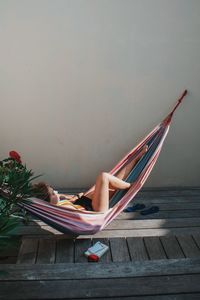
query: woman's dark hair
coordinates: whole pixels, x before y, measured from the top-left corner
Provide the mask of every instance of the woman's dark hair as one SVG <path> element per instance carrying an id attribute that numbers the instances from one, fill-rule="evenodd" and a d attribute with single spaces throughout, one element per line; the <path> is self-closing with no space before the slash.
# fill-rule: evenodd
<path id="1" fill-rule="evenodd" d="M 33 195 L 38 198 L 46 201 L 50 202 L 50 188 L 49 184 L 48 184 L 45 182 L 38 182 L 40 183 L 33 184 L 32 187 Z"/>

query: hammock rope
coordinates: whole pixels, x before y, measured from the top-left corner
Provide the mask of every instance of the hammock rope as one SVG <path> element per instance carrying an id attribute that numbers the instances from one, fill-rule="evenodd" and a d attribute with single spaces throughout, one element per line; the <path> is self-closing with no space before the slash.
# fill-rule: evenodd
<path id="1" fill-rule="evenodd" d="M 148 145 L 148 150 L 132 169 L 126 179 L 127 182 L 133 183 L 128 190 L 118 190 L 113 196 L 110 201 L 110 208 L 106 213 L 81 210 L 65 206 L 56 206 L 42 200 L 35 198 L 28 199 L 18 203 L 19 206 L 46 223 L 61 232 L 72 235 L 83 235 L 94 234 L 103 229 L 119 214 L 123 211 L 123 210 L 134 197 L 142 187 L 149 175 L 158 158 L 165 139 L 168 133 L 172 117 L 175 111 L 180 104 L 187 93 L 187 90 L 185 90 L 173 108 L 164 120 L 159 124 L 134 148 L 128 153 L 124 157 L 109 173 L 115 175 L 126 165 L 137 156 L 144 146 L 144 145 Z M 86 195 L 94 189 L 94 185 L 84 194 Z"/>

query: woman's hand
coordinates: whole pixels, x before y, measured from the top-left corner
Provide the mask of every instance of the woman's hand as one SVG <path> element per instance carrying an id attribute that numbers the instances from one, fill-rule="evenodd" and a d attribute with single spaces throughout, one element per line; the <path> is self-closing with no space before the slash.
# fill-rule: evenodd
<path id="1" fill-rule="evenodd" d="M 77 195 L 79 195 L 79 199 L 80 198 L 85 194 L 82 192 Z"/>
<path id="2" fill-rule="evenodd" d="M 84 194 L 82 191 L 81 193 L 79 193 L 75 195 L 72 196 L 72 198 L 68 199 L 73 202 L 82 197 Z"/>

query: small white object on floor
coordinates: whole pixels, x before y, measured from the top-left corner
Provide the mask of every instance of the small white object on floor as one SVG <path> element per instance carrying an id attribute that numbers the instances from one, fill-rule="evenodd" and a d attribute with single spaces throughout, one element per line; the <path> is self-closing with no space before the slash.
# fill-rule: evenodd
<path id="1" fill-rule="evenodd" d="M 109 247 L 106 245 L 98 241 L 99 242 L 97 242 L 85 252 L 85 254 L 87 257 L 92 254 L 94 254 L 100 258 L 104 253 L 108 251 Z"/>

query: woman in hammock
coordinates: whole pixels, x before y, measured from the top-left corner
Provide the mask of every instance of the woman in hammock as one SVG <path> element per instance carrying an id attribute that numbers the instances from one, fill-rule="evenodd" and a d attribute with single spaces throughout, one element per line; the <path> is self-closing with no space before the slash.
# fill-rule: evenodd
<path id="1" fill-rule="evenodd" d="M 144 146 L 138 156 L 134 159 L 114 176 L 106 172 L 101 172 L 98 176 L 96 180 L 95 189 L 86 195 L 84 193 L 80 193 L 77 195 L 70 196 L 70 195 L 57 194 L 53 189 L 53 188 L 46 183 L 42 182 L 38 183 L 33 186 L 35 191 L 40 195 L 40 198 L 49 202 L 52 204 L 57 205 L 60 200 L 66 199 L 75 205 L 79 205 L 85 208 L 86 210 L 91 211 L 104 212 L 109 209 L 109 200 L 118 188 L 122 190 L 130 188 L 131 183 L 124 181 L 128 175 L 131 170 L 146 152 L 149 148 L 146 146 Z"/>

